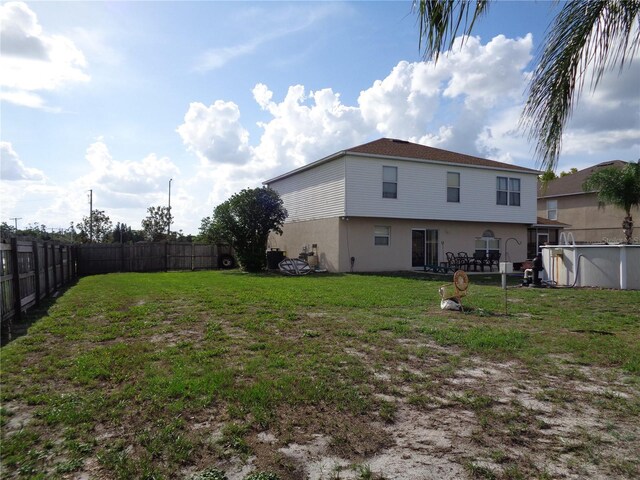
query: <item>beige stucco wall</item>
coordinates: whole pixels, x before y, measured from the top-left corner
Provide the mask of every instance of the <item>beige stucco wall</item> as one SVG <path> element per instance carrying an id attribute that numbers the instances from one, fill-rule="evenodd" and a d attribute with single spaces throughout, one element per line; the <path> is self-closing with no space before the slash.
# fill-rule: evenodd
<path id="1" fill-rule="evenodd" d="M 610 205 L 600 207 L 595 193 L 585 193 L 585 194 L 561 196 L 550 198 L 544 198 L 538 199 L 538 216 L 547 218 L 547 200 L 557 200 L 558 212 L 557 220 L 571 226 L 563 228 L 565 232 L 572 232 L 576 243 L 600 243 L 605 241 L 611 243 L 621 242 L 625 241 L 622 229 L 622 222 L 625 216 L 624 210 Z M 640 218 L 640 212 L 639 208 L 633 208 L 631 212 L 633 218 Z M 640 229 L 634 231 L 634 243 L 640 242 Z"/>
<path id="2" fill-rule="evenodd" d="M 278 248 L 286 252 L 286 256 L 291 257 L 298 257 L 305 245 L 310 249 L 316 243 L 319 257 L 319 261 L 322 266 L 330 271 L 339 271 L 339 227 L 340 221 L 339 217 L 314 220 L 286 223 L 283 228 L 283 235 L 277 235 L 272 233 L 269 238 L 268 246 L 271 248 Z"/>
<path id="3" fill-rule="evenodd" d="M 504 243 L 508 238 L 513 237 L 520 241 L 520 246 L 514 241 L 509 241 L 508 248 L 509 260 L 517 262 L 526 260 L 527 225 L 499 223 L 436 221 L 350 217 L 349 220 L 337 218 L 288 223 L 283 226 L 283 237 L 271 236 L 270 246 L 279 248 L 286 251 L 288 256 L 296 256 L 300 253 L 302 246 L 317 243 L 321 265 L 331 271 L 347 272 L 351 270 L 350 258 L 355 257 L 353 271 L 388 271 L 411 270 L 412 229 L 438 230 L 438 249 L 439 261 L 446 261 L 445 252 L 450 251 L 456 253 L 464 251 L 472 255 L 475 249 L 475 238 L 481 236 L 485 230 L 491 229 L 496 237 L 501 239 L 500 250 L 504 255 Z M 390 246 L 374 246 L 374 227 L 377 225 L 390 227 Z"/>

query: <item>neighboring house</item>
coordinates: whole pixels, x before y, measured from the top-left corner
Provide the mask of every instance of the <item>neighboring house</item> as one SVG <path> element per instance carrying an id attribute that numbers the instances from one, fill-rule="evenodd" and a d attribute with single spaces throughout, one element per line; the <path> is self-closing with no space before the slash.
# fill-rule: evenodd
<path id="1" fill-rule="evenodd" d="M 624 235 L 622 229 L 622 222 L 625 216 L 624 210 L 610 205 L 600 205 L 595 191 L 585 192 L 582 186 L 588 177 L 594 172 L 607 167 L 613 167 L 622 168 L 627 162 L 616 160 L 599 164 L 549 181 L 546 186 L 542 184 L 538 184 L 538 216 L 549 220 L 562 222 L 568 224 L 563 230 L 567 235 L 571 233 L 577 244 L 616 243 L 624 242 Z M 632 213 L 633 218 L 638 218 L 639 214 L 638 208 L 633 208 Z"/>
<path id="2" fill-rule="evenodd" d="M 283 236 L 271 235 L 270 247 L 285 250 L 288 256 L 293 257 L 315 245 L 321 265 L 331 271 L 389 271 L 419 269 L 446 261 L 445 252 L 467 252 L 470 256 L 475 252 L 501 252 L 503 260 L 505 242 L 512 237 L 517 240 L 508 243 L 508 260 L 518 262 L 526 260 L 527 228 L 536 223 L 536 192 L 538 171 L 517 166 L 393 139 L 383 138 L 329 156 L 264 182 L 280 194 L 289 215 L 283 227 Z"/>

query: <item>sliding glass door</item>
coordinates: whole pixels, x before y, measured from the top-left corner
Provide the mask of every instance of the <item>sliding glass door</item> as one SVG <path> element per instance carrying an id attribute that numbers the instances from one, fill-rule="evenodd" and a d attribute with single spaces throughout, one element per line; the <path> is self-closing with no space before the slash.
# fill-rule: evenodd
<path id="1" fill-rule="evenodd" d="M 412 229 L 412 267 L 423 267 L 426 265 L 438 265 L 438 230 L 420 229 Z"/>

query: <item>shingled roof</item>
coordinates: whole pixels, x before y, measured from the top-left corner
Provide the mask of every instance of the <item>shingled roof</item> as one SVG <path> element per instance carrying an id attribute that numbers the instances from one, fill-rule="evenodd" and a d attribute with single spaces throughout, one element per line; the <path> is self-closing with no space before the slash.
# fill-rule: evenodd
<path id="1" fill-rule="evenodd" d="M 552 220 L 542 217 L 538 216 L 537 219 L 536 225 L 541 226 L 557 227 L 561 227 L 570 226 L 570 225 L 556 220 Z"/>
<path id="2" fill-rule="evenodd" d="M 613 160 L 598 164 L 568 175 L 557 178 L 548 182 L 546 188 L 540 181 L 538 184 L 538 198 L 552 197 L 556 196 L 581 194 L 585 193 L 582 186 L 589 176 L 593 173 L 604 168 L 612 167 L 621 168 L 625 166 L 627 162 L 619 160 Z"/>
<path id="3" fill-rule="evenodd" d="M 541 174 L 539 171 L 515 165 L 482 158 L 417 144 L 402 140 L 387 138 L 383 138 L 338 152 L 316 161 L 263 182 L 266 185 L 297 173 L 306 170 L 348 154 L 364 156 L 390 158 L 390 159 L 440 162 L 461 165 L 475 166 L 535 174 Z"/>
<path id="4" fill-rule="evenodd" d="M 428 160 L 463 165 L 479 166 L 512 170 L 521 171 L 529 173 L 539 173 L 539 171 L 519 166 L 454 152 L 413 143 L 402 140 L 387 138 L 383 138 L 346 150 L 346 153 L 354 153 L 378 156 L 392 157 L 406 159 Z"/>

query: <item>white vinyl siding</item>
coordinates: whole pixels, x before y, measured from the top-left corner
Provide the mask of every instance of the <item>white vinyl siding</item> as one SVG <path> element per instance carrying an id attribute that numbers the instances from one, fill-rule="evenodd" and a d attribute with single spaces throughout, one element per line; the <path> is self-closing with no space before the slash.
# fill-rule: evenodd
<path id="1" fill-rule="evenodd" d="M 320 165 L 316 167 L 279 180 L 273 181 L 268 186 L 279 192 L 289 216 L 284 222 L 295 222 L 342 216 L 345 214 L 345 183 L 344 179 L 345 167 L 345 161 L 344 157 Z"/>
<path id="2" fill-rule="evenodd" d="M 488 222 L 523 223 L 535 224 L 537 215 L 537 177 L 535 173 L 523 173 L 478 167 L 466 166 L 456 167 L 460 174 L 460 191 L 464 192 L 458 203 L 447 202 L 447 173 L 451 171 L 451 165 L 413 161 L 356 157 L 346 155 L 346 206 L 345 215 L 382 218 L 428 219 L 441 220 Z M 496 176 L 519 179 L 521 208 L 499 208 L 496 204 Z M 398 166 L 398 176 L 397 181 L 402 190 L 395 201 L 380 198 L 380 173 L 383 166 Z"/>

